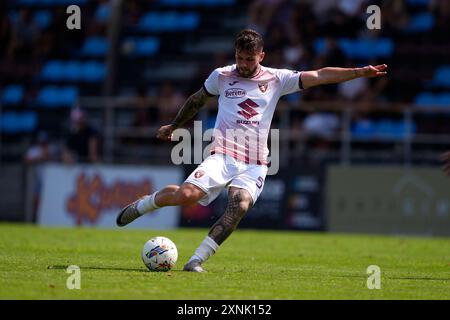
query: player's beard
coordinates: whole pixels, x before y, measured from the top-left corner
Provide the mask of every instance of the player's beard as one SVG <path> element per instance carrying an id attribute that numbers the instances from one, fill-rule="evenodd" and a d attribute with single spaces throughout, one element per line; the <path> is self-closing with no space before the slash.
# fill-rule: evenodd
<path id="1" fill-rule="evenodd" d="M 242 68 L 238 68 L 239 74 L 243 77 L 247 78 L 253 76 L 257 71 L 259 66 L 256 66 L 253 70 L 249 71 L 250 70 L 242 70 Z"/>

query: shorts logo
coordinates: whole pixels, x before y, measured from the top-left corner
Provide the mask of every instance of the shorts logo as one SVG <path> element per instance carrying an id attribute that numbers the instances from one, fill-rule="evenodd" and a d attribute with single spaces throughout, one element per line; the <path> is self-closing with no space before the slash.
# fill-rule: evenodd
<path id="1" fill-rule="evenodd" d="M 205 173 L 203 170 L 197 170 L 199 171 L 195 172 L 194 177 L 197 179 L 201 178 Z"/>
<path id="2" fill-rule="evenodd" d="M 264 93 L 267 91 L 268 87 L 268 83 L 267 82 L 265 83 L 258 83 L 258 86 L 261 92 Z"/>
<path id="3" fill-rule="evenodd" d="M 246 95 L 246 91 L 244 89 L 238 88 L 230 88 L 225 91 L 225 96 L 226 98 L 235 99 L 244 97 Z"/>

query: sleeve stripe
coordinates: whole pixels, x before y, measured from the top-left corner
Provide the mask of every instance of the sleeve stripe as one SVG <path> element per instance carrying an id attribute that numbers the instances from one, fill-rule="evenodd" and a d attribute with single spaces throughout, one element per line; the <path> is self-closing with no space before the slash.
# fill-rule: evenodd
<path id="1" fill-rule="evenodd" d="M 303 72 L 302 70 L 299 75 L 299 87 L 302 91 L 304 89 L 301 77 Z"/>
<path id="2" fill-rule="evenodd" d="M 204 84 L 203 83 L 203 88 L 205 92 L 208 96 L 213 97 L 214 95 L 210 93 L 209 93 Z"/>

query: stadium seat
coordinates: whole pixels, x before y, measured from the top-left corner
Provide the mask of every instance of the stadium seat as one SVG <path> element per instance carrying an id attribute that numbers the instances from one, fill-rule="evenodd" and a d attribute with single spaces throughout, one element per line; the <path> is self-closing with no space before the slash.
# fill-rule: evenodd
<path id="1" fill-rule="evenodd" d="M 138 25 L 141 30 L 156 32 L 170 31 L 193 30 L 197 28 L 199 24 L 200 20 L 199 16 L 196 12 L 191 12 L 179 13 L 174 11 L 159 13 L 161 12 L 149 12 L 143 15 L 139 21 Z"/>
<path id="2" fill-rule="evenodd" d="M 38 119 L 36 113 L 31 111 L 23 112 L 19 112 L 7 111 L 2 114 L 0 118 L 0 128 L 2 132 L 11 134 L 31 132 L 35 130 L 37 126 Z"/>
<path id="3" fill-rule="evenodd" d="M 64 87 L 49 86 L 45 86 L 45 87 L 41 89 L 39 93 L 36 101 L 38 106 L 51 108 L 54 107 L 71 107 L 75 103 L 78 96 L 78 92 L 79 92 L 78 88 L 72 86 Z"/>
<path id="4" fill-rule="evenodd" d="M 410 6 L 421 6 L 425 7 L 429 5 L 431 0 L 407 0 L 407 4 Z"/>
<path id="5" fill-rule="evenodd" d="M 99 5 L 95 13 L 95 18 L 98 22 L 105 23 L 109 20 L 111 13 L 111 4 L 109 3 L 103 3 Z"/>
<path id="6" fill-rule="evenodd" d="M 82 81 L 89 82 L 98 82 L 103 80 L 106 74 L 106 67 L 104 63 L 102 63 L 94 61 L 88 61 L 81 65 L 81 77 Z"/>
<path id="7" fill-rule="evenodd" d="M 159 39 L 152 37 L 147 37 L 149 38 L 136 39 L 134 44 L 135 48 L 134 53 L 139 56 L 150 56 L 155 54 L 158 52 L 160 43 L 159 44 Z"/>
<path id="8" fill-rule="evenodd" d="M 434 104 L 434 95 L 431 93 L 427 92 L 424 92 L 420 93 L 415 97 L 414 102 L 417 106 L 425 106 Z"/>
<path id="9" fill-rule="evenodd" d="M 81 65 L 82 65 L 79 61 L 73 60 L 75 61 L 68 61 L 63 64 L 63 80 L 67 81 L 76 82 L 81 80 Z"/>
<path id="10" fill-rule="evenodd" d="M 88 0 L 16 0 L 16 5 L 27 6 L 63 6 L 76 5 L 81 6 L 87 4 Z"/>
<path id="11" fill-rule="evenodd" d="M 351 128 L 351 132 L 354 137 L 361 138 L 369 138 L 374 136 L 375 132 L 375 126 L 373 121 L 371 120 L 358 120 L 353 123 Z"/>
<path id="12" fill-rule="evenodd" d="M 413 16 L 412 16 L 408 25 L 405 29 L 405 32 L 413 33 L 430 31 L 433 28 L 434 24 L 434 17 L 431 13 L 425 12 L 427 13 L 420 13 Z"/>
<path id="13" fill-rule="evenodd" d="M 442 66 L 438 68 L 435 72 L 432 82 L 433 86 L 441 87 L 450 88 L 450 66 L 448 65 L 446 66 Z"/>
<path id="14" fill-rule="evenodd" d="M 234 4 L 236 0 L 162 0 L 158 3 L 165 6 L 181 7 L 180 6 L 192 7 L 195 6 L 207 6 L 211 7 L 216 6 L 230 6 Z"/>
<path id="15" fill-rule="evenodd" d="M 52 13 L 46 10 L 41 10 L 36 12 L 33 19 L 40 27 L 44 29 L 48 27 L 52 21 Z"/>
<path id="16" fill-rule="evenodd" d="M 339 47 L 347 57 L 354 59 L 362 59 L 364 60 L 376 58 L 384 58 L 388 57 L 392 55 L 394 51 L 394 44 L 392 40 L 388 38 L 372 39 L 357 39 L 341 38 L 337 41 Z M 323 54 L 326 49 L 326 39 L 322 38 L 318 38 L 314 43 L 314 47 L 317 54 Z"/>
<path id="17" fill-rule="evenodd" d="M 62 61 L 56 60 L 51 60 L 46 63 L 41 70 L 40 77 L 42 80 L 55 81 L 60 81 L 64 79 L 64 64 Z"/>
<path id="18" fill-rule="evenodd" d="M 1 100 L 4 105 L 14 105 L 18 104 L 22 101 L 24 93 L 24 90 L 22 85 L 9 85 L 3 89 L 2 95 L 2 99 Z"/>
<path id="19" fill-rule="evenodd" d="M 109 47 L 107 39 L 104 37 L 93 36 L 86 39 L 83 45 L 81 51 L 82 56 L 103 57 L 107 54 L 108 48 Z"/>

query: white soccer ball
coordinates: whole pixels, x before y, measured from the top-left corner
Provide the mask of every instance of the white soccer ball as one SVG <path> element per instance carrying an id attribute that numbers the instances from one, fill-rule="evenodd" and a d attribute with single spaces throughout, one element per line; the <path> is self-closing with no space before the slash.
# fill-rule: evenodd
<path id="1" fill-rule="evenodd" d="M 142 252 L 142 259 L 144 263 L 150 271 L 168 271 L 173 268 L 177 261 L 178 257 L 178 252 L 176 247 L 174 243 L 169 239 L 165 237 L 159 236 L 147 241 L 144 246 Z"/>

